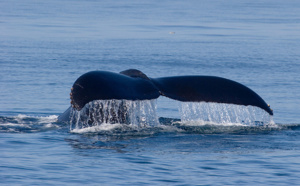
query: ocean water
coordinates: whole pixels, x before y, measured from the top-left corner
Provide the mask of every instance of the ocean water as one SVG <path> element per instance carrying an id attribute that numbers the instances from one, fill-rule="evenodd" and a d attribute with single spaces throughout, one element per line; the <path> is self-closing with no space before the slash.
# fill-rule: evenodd
<path id="1" fill-rule="evenodd" d="M 235 0 L 223 1 L 131 1 L 61 0 L 25 1 L 0 1 L 0 185 L 211 185 L 296 185 L 300 183 L 300 39 L 300 2 L 291 0 L 239 1 Z M 274 117 L 268 117 L 255 108 L 205 103 L 182 103 L 165 98 L 129 104 L 135 105 L 132 114 L 146 120 L 135 120 L 129 125 L 103 123 L 95 125 L 86 125 L 84 121 L 69 123 L 58 122 L 57 118 L 70 106 L 69 93 L 74 82 L 81 74 L 94 70 L 102 70 L 118 72 L 132 68 L 139 69 L 150 77 L 158 77 L 184 75 L 207 75 L 224 77 L 244 84 L 256 92 L 270 105 L 274 112 Z M 224 119 L 218 113 L 234 110 L 234 117 L 250 119 Z M 206 117 L 213 118 L 213 122 L 204 121 Z M 248 112 L 257 114 L 248 116 Z"/>

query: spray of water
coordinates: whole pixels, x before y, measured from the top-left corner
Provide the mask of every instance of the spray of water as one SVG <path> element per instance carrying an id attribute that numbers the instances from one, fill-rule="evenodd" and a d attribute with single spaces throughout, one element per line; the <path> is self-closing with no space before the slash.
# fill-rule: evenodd
<path id="1" fill-rule="evenodd" d="M 79 111 L 72 109 L 71 114 L 71 129 L 80 129 L 95 126 L 99 126 L 102 124 L 125 124 L 130 125 L 134 127 L 140 127 L 157 126 L 159 123 L 158 118 L 156 114 L 156 99 L 152 100 L 138 100 L 134 101 L 128 100 L 97 100 L 87 103 L 83 109 Z"/>
<path id="2" fill-rule="evenodd" d="M 96 100 L 89 103 L 80 111 L 73 109 L 71 112 L 71 120 L 70 130 L 78 130 L 93 127 L 112 127 L 112 125 L 117 126 L 116 124 L 120 124 L 128 126 L 141 128 L 146 127 L 156 127 L 160 126 L 156 112 L 156 99 L 151 100 L 138 100 L 134 101 L 128 100 Z M 181 124 L 200 125 L 212 124 L 223 125 L 234 125 L 257 126 L 269 125 L 274 124 L 273 118 L 266 112 L 258 107 L 248 106 L 244 106 L 229 104 L 212 103 L 202 102 L 179 102 L 179 109 L 181 117 Z"/>
<path id="3" fill-rule="evenodd" d="M 191 123 L 200 125 L 207 124 L 235 125 L 244 125 L 251 126 L 266 125 L 270 125 L 274 124 L 273 117 L 263 110 L 257 107 L 251 106 L 245 106 L 230 104 L 211 103 L 205 102 L 179 102 L 179 110 L 181 115 L 181 119 L 182 123 Z"/>

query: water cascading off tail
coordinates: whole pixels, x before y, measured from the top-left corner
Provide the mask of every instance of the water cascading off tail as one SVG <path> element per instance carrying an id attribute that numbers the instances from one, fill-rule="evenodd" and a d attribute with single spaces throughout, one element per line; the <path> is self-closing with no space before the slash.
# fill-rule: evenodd
<path id="1" fill-rule="evenodd" d="M 274 124 L 273 117 L 263 110 L 257 107 L 251 106 L 245 106 L 230 104 L 213 103 L 203 102 L 179 102 L 179 110 L 181 115 L 181 119 L 182 123 L 196 124 L 200 125 L 207 124 L 238 125 L 242 124 L 243 125 L 251 126 L 266 125 L 270 125 Z"/>
<path id="2" fill-rule="evenodd" d="M 135 127 L 154 127 L 159 125 L 158 117 L 156 113 L 156 99 L 151 100 L 139 100 L 135 101 L 127 100 L 98 100 L 90 102 L 81 110 L 72 109 L 71 114 L 71 122 L 70 129 L 81 129 L 94 126 L 98 126 L 104 123 L 107 124 L 126 124 Z M 237 125 L 257 126 L 274 124 L 273 117 L 263 110 L 257 107 L 249 106 L 244 106 L 229 104 L 212 103 L 202 102 L 179 102 L 179 110 L 181 118 L 181 123 L 185 124 L 200 125 L 206 124 Z"/>
<path id="3" fill-rule="evenodd" d="M 92 101 L 85 105 L 84 108 L 79 111 L 72 109 L 71 114 L 71 124 L 70 129 L 80 129 L 94 126 L 98 126 L 104 123 L 109 124 L 126 124 L 131 125 L 135 127 L 140 127 L 155 126 L 159 125 L 158 118 L 156 112 L 156 99 L 151 100 L 138 100 L 134 101 L 130 100 L 98 100 Z"/>

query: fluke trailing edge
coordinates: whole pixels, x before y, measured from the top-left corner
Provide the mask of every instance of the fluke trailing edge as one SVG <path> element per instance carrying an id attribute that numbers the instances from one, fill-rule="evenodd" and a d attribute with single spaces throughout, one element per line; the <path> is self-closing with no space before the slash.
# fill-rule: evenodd
<path id="1" fill-rule="evenodd" d="M 119 73 L 103 71 L 92 71 L 82 75 L 76 80 L 71 89 L 70 97 L 71 99 L 71 106 L 77 110 L 81 110 L 86 104 L 94 100 L 108 100 L 112 99 L 125 100 L 146 100 L 158 98 L 161 95 L 176 100 L 187 102 L 210 102 L 243 105 L 247 106 L 249 105 L 258 107 L 273 115 L 273 112 L 261 97 L 249 88 L 241 84 L 231 80 L 223 78 L 211 76 L 180 76 L 156 78 L 149 78 L 141 71 L 133 69 L 130 69 Z"/>

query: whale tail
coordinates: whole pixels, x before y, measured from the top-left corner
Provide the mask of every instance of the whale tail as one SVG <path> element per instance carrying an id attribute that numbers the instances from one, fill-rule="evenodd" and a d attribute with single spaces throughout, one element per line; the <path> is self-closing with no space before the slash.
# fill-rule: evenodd
<path id="1" fill-rule="evenodd" d="M 89 72 L 83 75 L 76 80 L 71 90 L 71 105 L 78 110 L 82 109 L 86 103 L 95 100 L 122 99 L 129 100 L 144 100 L 155 99 L 162 95 L 178 101 L 189 102 L 209 102 L 235 104 L 248 106 L 249 105 L 258 107 L 273 115 L 273 112 L 261 97 L 249 88 L 241 84 L 231 80 L 223 78 L 211 76 L 180 76 L 156 78 L 150 78 L 140 71 L 134 69 L 130 69 L 119 73 L 115 73 L 102 71 L 95 71 Z"/>

